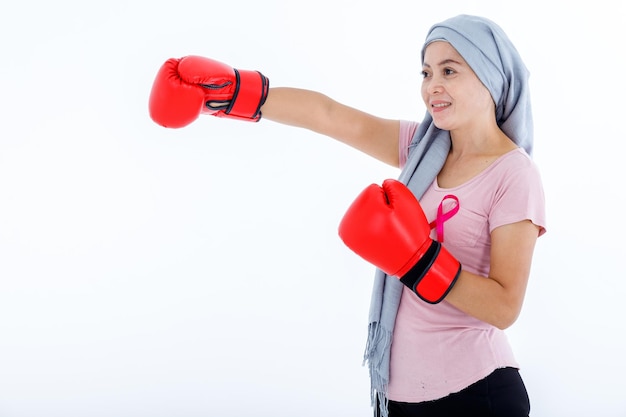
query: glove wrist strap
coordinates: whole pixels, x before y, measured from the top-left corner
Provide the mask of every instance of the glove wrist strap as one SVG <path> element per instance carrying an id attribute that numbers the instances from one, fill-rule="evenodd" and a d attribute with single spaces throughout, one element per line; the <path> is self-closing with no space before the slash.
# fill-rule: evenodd
<path id="1" fill-rule="evenodd" d="M 431 304 L 436 304 L 442 301 L 454 285 L 461 271 L 461 264 L 438 242 L 433 240 L 431 245 L 425 253 L 413 267 L 404 275 L 400 279 L 401 282 L 412 290 L 423 300 Z"/>
<path id="2" fill-rule="evenodd" d="M 248 119 L 252 121 L 258 121 L 261 117 L 261 107 L 265 102 L 269 89 L 269 80 L 258 71 L 239 70 L 234 69 L 236 77 L 236 90 L 233 95 L 230 105 L 224 112 L 223 116 L 239 119 Z"/>

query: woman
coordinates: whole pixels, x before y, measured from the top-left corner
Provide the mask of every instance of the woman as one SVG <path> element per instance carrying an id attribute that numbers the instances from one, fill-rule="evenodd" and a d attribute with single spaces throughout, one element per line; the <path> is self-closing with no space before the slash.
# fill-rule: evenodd
<path id="1" fill-rule="evenodd" d="M 529 156 L 532 150 L 532 121 L 526 68 L 508 37 L 495 23 L 480 17 L 459 15 L 431 27 L 422 50 L 422 97 L 428 111 L 421 123 L 384 119 L 350 108 L 314 91 L 289 88 L 269 88 L 269 80 L 258 72 L 232 69 L 228 66 L 206 58 L 190 57 L 169 60 L 158 73 L 150 98 L 151 117 L 166 127 L 183 127 L 203 113 L 245 120 L 269 119 L 281 123 L 306 128 L 338 140 L 402 170 L 398 181 L 388 180 L 381 186 L 368 187 L 346 214 L 340 226 L 340 234 L 351 249 L 377 266 L 370 316 L 370 331 L 366 354 L 372 380 L 372 398 L 381 416 L 529 416 L 529 399 L 516 362 L 503 330 L 514 323 L 522 308 L 536 239 L 545 232 L 544 200 L 540 174 Z M 385 206 L 395 210 L 387 224 L 376 224 Z M 385 238 L 388 245 L 371 246 Z M 400 261 L 401 269 L 388 265 Z"/>

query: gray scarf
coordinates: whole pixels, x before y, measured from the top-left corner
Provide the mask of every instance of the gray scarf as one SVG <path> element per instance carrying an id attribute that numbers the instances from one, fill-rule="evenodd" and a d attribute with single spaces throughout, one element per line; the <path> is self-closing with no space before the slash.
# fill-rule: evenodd
<path id="1" fill-rule="evenodd" d="M 485 18 L 465 15 L 460 15 L 431 26 L 421 53 L 423 61 L 425 47 L 433 41 L 441 40 L 449 42 L 465 60 L 490 92 L 496 104 L 496 120 L 503 131 L 530 155 L 532 151 L 533 125 L 528 85 L 528 72 L 516 49 L 499 26 Z M 389 380 L 390 351 L 396 316 L 403 288 L 403 284 L 395 277 L 390 277 L 380 270 L 376 270 L 369 315 L 368 338 L 364 356 L 370 372 L 372 406 L 379 400 L 381 416 L 388 416 L 386 391 Z M 450 149 L 451 143 L 449 132 L 434 127 L 431 115 L 427 112 L 416 132 L 409 147 L 409 158 L 398 179 L 409 187 L 419 200 L 441 170 Z"/>

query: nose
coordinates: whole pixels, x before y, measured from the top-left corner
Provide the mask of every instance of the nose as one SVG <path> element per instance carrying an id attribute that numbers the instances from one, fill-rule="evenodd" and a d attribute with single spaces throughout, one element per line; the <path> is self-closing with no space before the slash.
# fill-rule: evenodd
<path id="1" fill-rule="evenodd" d="M 426 90 L 429 94 L 436 94 L 441 93 L 443 89 L 441 76 L 433 75 L 428 79 L 427 83 Z"/>

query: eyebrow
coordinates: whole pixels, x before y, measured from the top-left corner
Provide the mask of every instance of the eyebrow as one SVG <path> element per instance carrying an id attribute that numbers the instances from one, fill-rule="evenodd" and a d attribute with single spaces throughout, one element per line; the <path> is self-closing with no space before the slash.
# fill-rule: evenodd
<path id="1" fill-rule="evenodd" d="M 453 59 L 446 59 L 436 64 L 439 66 L 443 66 L 451 63 L 459 65 L 462 65 L 462 63 Z M 428 63 L 424 63 L 423 66 L 426 67 L 431 67 Z"/>

